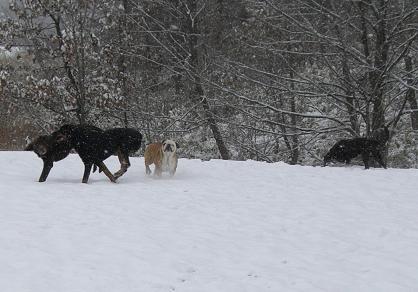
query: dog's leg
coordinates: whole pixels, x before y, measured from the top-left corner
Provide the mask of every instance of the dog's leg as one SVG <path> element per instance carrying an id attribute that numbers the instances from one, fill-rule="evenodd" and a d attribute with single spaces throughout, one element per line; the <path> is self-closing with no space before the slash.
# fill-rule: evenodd
<path id="1" fill-rule="evenodd" d="M 324 157 L 323 166 L 324 168 L 331 160 L 331 156 L 329 151 Z"/>
<path id="2" fill-rule="evenodd" d="M 94 167 L 98 168 L 98 166 L 94 164 L 93 169 L 93 173 L 94 171 Z M 99 167 L 99 173 L 103 172 L 102 171 Z"/>
<path id="3" fill-rule="evenodd" d="M 122 163 L 121 165 L 121 169 L 114 173 L 114 176 L 116 179 L 120 177 L 126 172 L 127 172 L 128 166 L 128 164 L 126 164 Z"/>
<path id="4" fill-rule="evenodd" d="M 44 160 L 44 163 L 42 172 L 39 179 L 39 182 L 45 182 L 48 176 L 50 171 L 53 166 L 53 162 L 52 161 L 48 161 Z"/>
<path id="5" fill-rule="evenodd" d="M 151 164 L 148 158 L 148 156 L 144 155 L 144 162 L 146 173 L 146 175 L 150 175 L 151 174 L 151 170 L 149 166 Z"/>
<path id="6" fill-rule="evenodd" d="M 160 162 L 155 162 L 154 165 L 155 163 L 154 175 L 158 176 L 159 178 L 162 174 L 162 163 Z"/>
<path id="7" fill-rule="evenodd" d="M 362 157 L 365 167 L 365 169 L 369 169 L 369 155 L 370 155 L 368 151 L 363 151 L 362 153 Z"/>
<path id="8" fill-rule="evenodd" d="M 131 166 L 129 158 L 129 154 L 127 152 L 126 154 L 126 161 L 129 169 L 130 165 Z"/>
<path id="9" fill-rule="evenodd" d="M 89 178 L 90 173 L 92 168 L 92 163 L 85 163 L 85 167 L 84 174 L 82 179 L 82 183 L 87 183 Z"/>
<path id="10" fill-rule="evenodd" d="M 169 173 L 169 174 L 171 177 L 175 175 L 176 169 L 177 168 L 174 168 L 170 170 Z"/>
<path id="11" fill-rule="evenodd" d="M 128 153 L 119 149 L 117 153 L 118 153 L 118 158 L 120 162 L 121 166 L 120 170 L 113 174 L 116 179 L 123 175 L 127 170 L 130 166 L 129 158 Z"/>
<path id="12" fill-rule="evenodd" d="M 152 154 L 150 153 L 152 152 L 148 146 L 144 154 L 144 163 L 145 167 L 146 175 L 150 175 L 152 172 L 150 168 L 150 165 L 154 163 Z"/>
<path id="13" fill-rule="evenodd" d="M 169 172 L 170 176 L 174 176 L 174 175 L 176 171 L 178 161 L 179 160 L 175 159 L 173 165 L 171 167 Z"/>
<path id="14" fill-rule="evenodd" d="M 372 154 L 373 156 L 380 165 L 385 169 L 387 168 L 386 163 L 384 162 L 379 150 L 376 149 L 372 151 Z"/>
<path id="15" fill-rule="evenodd" d="M 95 164 L 93 166 L 93 173 L 96 171 L 98 166 Z M 99 174 L 101 171 L 99 167 L 99 169 Z"/>
<path id="16" fill-rule="evenodd" d="M 171 177 L 174 176 L 174 175 L 176 171 L 176 169 L 174 168 L 172 169 L 170 169 L 169 174 Z"/>
<path id="17" fill-rule="evenodd" d="M 117 178 L 112 175 L 112 174 L 103 162 L 101 162 L 96 165 L 98 165 L 100 170 L 104 172 L 105 175 L 109 178 L 111 182 L 116 183 Z"/>
<path id="18" fill-rule="evenodd" d="M 151 170 L 149 166 L 150 165 L 145 165 L 146 169 L 146 174 L 149 175 L 150 175 L 152 171 Z"/>

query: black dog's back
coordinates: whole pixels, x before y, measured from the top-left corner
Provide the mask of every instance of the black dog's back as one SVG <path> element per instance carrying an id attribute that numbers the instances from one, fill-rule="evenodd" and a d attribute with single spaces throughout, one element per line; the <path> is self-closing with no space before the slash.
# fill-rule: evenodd
<path id="1" fill-rule="evenodd" d="M 140 149 L 142 141 L 142 137 L 141 133 L 136 130 L 132 128 L 113 128 L 104 131 L 105 147 L 107 150 L 109 156 L 115 154 L 119 150 L 120 150 L 127 155 L 130 153 L 138 151 Z"/>
<path id="2" fill-rule="evenodd" d="M 364 150 L 369 148 L 377 143 L 377 141 L 372 140 L 365 138 L 355 138 L 351 139 L 344 139 L 339 141 L 329 150 L 339 154 L 344 154 L 344 156 L 349 157 L 351 159 L 361 154 Z"/>
<path id="3" fill-rule="evenodd" d="M 137 151 L 140 149 L 142 141 L 142 135 L 137 130 L 130 128 L 113 128 L 108 130 L 103 131 L 100 137 L 100 145 L 97 145 L 97 158 L 102 161 L 113 155 L 117 154 L 120 155 L 119 152 L 124 156 L 124 158 L 128 159 L 129 154 Z"/>
<path id="4" fill-rule="evenodd" d="M 63 125 L 58 131 L 54 132 L 54 135 L 58 135 L 58 140 L 60 135 L 64 135 L 64 139 L 68 139 L 79 155 L 83 162 L 88 163 L 96 163 L 101 161 L 104 159 L 100 159 L 100 153 L 104 152 L 104 147 L 105 141 L 103 138 L 103 131 L 99 128 L 89 125 Z"/>
<path id="5" fill-rule="evenodd" d="M 348 164 L 350 163 L 352 159 L 360 155 L 361 155 L 366 168 L 370 168 L 369 167 L 368 163 L 370 155 L 374 157 L 379 163 L 381 165 L 386 169 L 386 166 L 382 159 L 380 152 L 380 142 L 374 139 L 364 138 L 355 138 L 351 139 L 344 139 L 337 142 L 327 153 L 324 158 L 324 166 L 332 160 L 334 160 Z"/>
<path id="6" fill-rule="evenodd" d="M 78 153 L 83 161 L 91 163 L 95 163 L 106 159 L 112 155 L 116 154 L 119 149 L 128 152 L 126 153 L 137 151 L 141 147 L 142 135 L 137 130 L 130 128 L 115 128 L 104 131 L 99 128 L 89 125 L 64 125 L 59 130 L 54 133 L 58 140 L 60 135 L 62 135 L 70 140 L 70 143 Z"/>

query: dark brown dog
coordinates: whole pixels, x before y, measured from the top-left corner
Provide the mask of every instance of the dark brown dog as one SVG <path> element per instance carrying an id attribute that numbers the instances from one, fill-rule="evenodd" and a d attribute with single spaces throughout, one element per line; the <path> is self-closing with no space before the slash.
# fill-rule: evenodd
<path id="1" fill-rule="evenodd" d="M 58 143 L 53 135 L 44 135 L 38 137 L 25 148 L 26 151 L 34 151 L 43 161 L 43 169 L 38 182 L 44 182 L 47 178 L 52 167 L 53 167 L 53 163 L 61 160 L 67 157 L 70 152 L 72 147 L 67 143 Z"/>

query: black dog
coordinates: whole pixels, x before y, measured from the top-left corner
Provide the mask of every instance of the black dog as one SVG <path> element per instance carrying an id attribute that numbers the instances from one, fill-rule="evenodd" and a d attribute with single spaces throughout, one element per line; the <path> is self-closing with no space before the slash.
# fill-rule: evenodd
<path id="1" fill-rule="evenodd" d="M 363 138 L 356 138 L 352 139 L 342 140 L 336 143 L 329 151 L 325 156 L 323 166 L 326 166 L 329 161 L 334 160 L 348 164 L 349 164 L 351 160 L 361 154 L 366 170 L 369 168 L 369 160 L 370 156 L 374 157 L 379 164 L 386 169 L 386 165 L 383 161 L 380 151 L 381 143 L 375 139 Z"/>
<path id="2" fill-rule="evenodd" d="M 68 156 L 72 148 L 68 143 L 58 143 L 53 135 L 44 135 L 38 137 L 25 148 L 26 151 L 34 151 L 43 161 L 43 169 L 40 177 L 38 182 L 44 182 L 47 178 L 52 167 L 54 162 L 60 161 Z"/>
<path id="3" fill-rule="evenodd" d="M 104 148 L 108 151 L 112 152 L 112 154 L 117 154 L 121 165 L 121 169 L 114 174 L 116 179 L 123 175 L 131 165 L 129 159 L 129 154 L 133 153 L 139 150 L 141 146 L 142 140 L 142 135 L 137 130 L 130 128 L 113 128 L 104 131 L 103 135 L 106 142 Z M 93 172 L 96 170 L 96 165 L 94 165 Z"/>
<path id="4" fill-rule="evenodd" d="M 117 128 L 104 131 L 96 127 L 87 125 L 63 125 L 60 129 L 53 133 L 58 143 L 70 144 L 77 152 L 85 165 L 85 169 L 82 182 L 87 183 L 93 165 L 98 167 L 112 182 L 116 182 L 116 179 L 124 174 L 130 165 L 129 158 L 129 152 L 136 151 L 141 147 L 142 135 L 134 129 L 126 128 Z M 122 168 L 113 175 L 102 161 L 114 154 L 117 154 Z"/>

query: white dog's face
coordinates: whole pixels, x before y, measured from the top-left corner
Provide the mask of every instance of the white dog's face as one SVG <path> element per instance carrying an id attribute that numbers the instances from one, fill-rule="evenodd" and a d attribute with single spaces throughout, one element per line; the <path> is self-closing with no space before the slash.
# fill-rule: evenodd
<path id="1" fill-rule="evenodd" d="M 165 140 L 163 143 L 163 152 L 166 153 L 175 153 L 177 149 L 177 145 L 175 141 L 171 140 Z"/>

